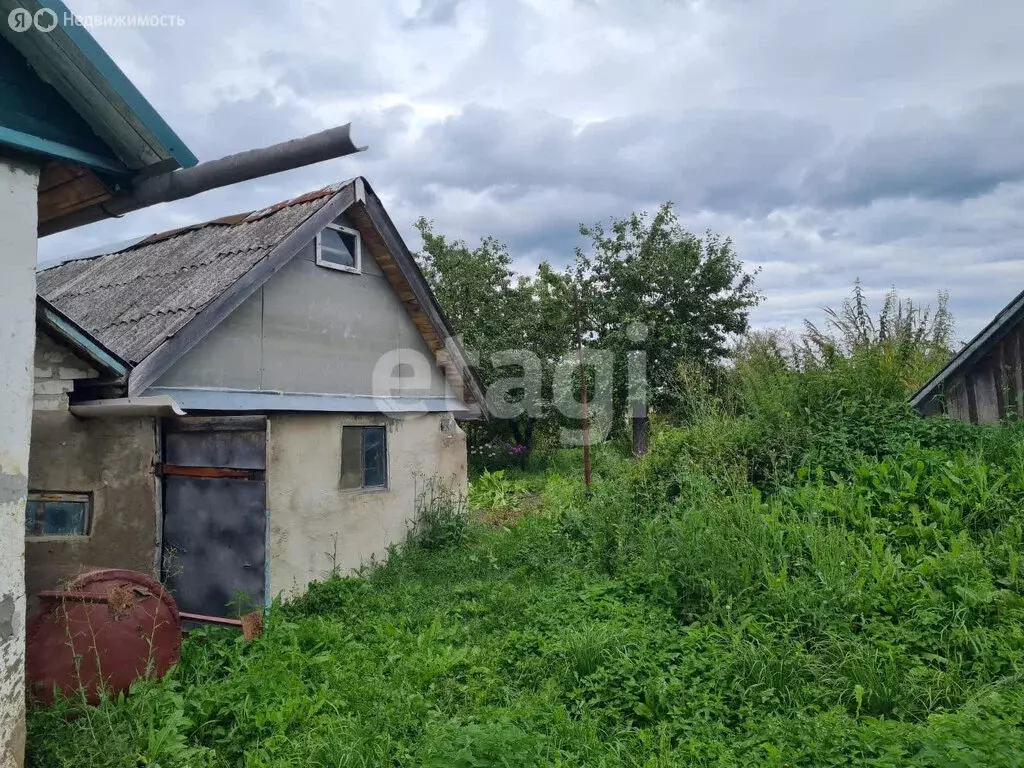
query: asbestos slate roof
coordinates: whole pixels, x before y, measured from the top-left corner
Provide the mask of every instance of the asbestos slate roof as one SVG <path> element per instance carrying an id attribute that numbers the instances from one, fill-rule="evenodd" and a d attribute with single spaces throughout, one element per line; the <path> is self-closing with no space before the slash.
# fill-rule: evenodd
<path id="1" fill-rule="evenodd" d="M 281 241 L 350 182 L 345 182 L 254 212 L 240 214 L 152 236 L 119 251 L 64 263 L 37 273 L 37 292 L 110 350 L 131 364 L 139 363 L 272 252 Z"/>

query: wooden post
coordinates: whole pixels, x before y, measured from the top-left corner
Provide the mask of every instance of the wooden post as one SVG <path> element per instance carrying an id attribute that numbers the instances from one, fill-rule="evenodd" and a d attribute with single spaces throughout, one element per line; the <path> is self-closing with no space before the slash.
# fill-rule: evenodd
<path id="1" fill-rule="evenodd" d="M 579 333 L 579 367 L 581 387 L 582 427 L 584 462 L 584 476 L 586 492 L 589 496 L 591 486 L 591 473 L 589 428 L 588 407 L 586 373 L 584 359 L 584 350 L 582 337 Z"/>
<path id="2" fill-rule="evenodd" d="M 642 403 L 634 403 L 632 421 L 632 449 L 634 457 L 639 458 L 647 453 L 649 444 L 649 420 L 644 407 Z"/>

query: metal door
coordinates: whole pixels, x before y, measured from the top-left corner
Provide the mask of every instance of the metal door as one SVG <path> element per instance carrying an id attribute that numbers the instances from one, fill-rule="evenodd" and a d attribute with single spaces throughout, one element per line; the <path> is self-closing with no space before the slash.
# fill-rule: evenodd
<path id="1" fill-rule="evenodd" d="M 163 524 L 162 577 L 183 612 L 208 616 L 234 618 L 265 605 L 266 499 L 265 469 L 266 431 L 263 417 L 237 417 L 164 420 L 163 461 L 159 468 L 163 486 Z"/>

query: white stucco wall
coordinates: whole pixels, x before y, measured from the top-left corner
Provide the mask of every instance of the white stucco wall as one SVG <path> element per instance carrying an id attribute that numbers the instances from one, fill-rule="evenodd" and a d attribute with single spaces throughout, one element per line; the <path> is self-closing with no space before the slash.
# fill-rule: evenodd
<path id="1" fill-rule="evenodd" d="M 384 424 L 384 417 L 353 414 L 291 414 L 270 416 L 268 423 L 267 504 L 270 514 L 270 534 L 268 542 L 271 596 L 300 594 L 310 581 L 326 578 L 336 566 L 345 575 L 373 557 L 383 559 L 390 544 L 405 540 L 408 522 L 414 517 L 417 492 L 433 477 L 465 496 L 467 479 L 465 434 L 447 414 L 418 414 L 388 421 L 387 439 L 389 483 L 387 490 L 340 490 L 342 425 Z"/>
<path id="2" fill-rule="evenodd" d="M 24 707 L 24 643 L 25 621 L 24 559 L 24 526 L 33 388 L 33 353 L 35 334 L 35 274 L 37 247 L 37 202 L 38 170 L 35 166 L 0 158 L 0 394 L 0 501 L 0 768 L 22 766 L 25 740 Z"/>

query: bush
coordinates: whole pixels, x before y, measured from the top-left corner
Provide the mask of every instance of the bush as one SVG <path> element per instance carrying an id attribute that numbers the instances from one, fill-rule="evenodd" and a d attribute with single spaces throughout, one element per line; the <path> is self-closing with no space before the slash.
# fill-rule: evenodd
<path id="1" fill-rule="evenodd" d="M 456 548 L 461 546 L 466 539 L 467 521 L 464 499 L 442 484 L 431 479 L 417 494 L 415 518 L 408 534 L 409 546 L 429 551 L 452 547 Z"/>
<path id="2" fill-rule="evenodd" d="M 504 469 L 493 472 L 486 470 L 470 483 L 468 497 L 468 506 L 470 510 L 506 509 L 512 505 L 517 494 L 525 492 L 525 485 L 522 481 L 518 481 L 506 478 Z"/>

